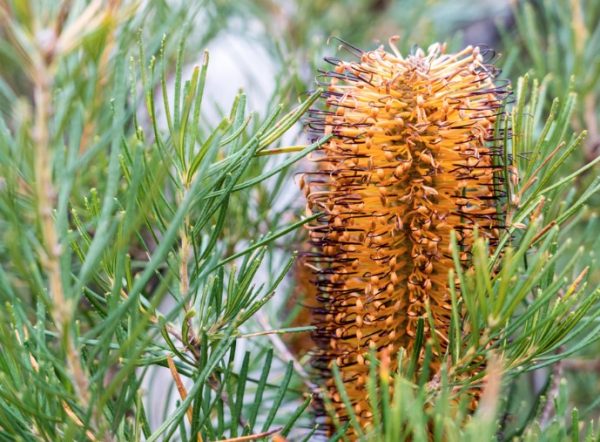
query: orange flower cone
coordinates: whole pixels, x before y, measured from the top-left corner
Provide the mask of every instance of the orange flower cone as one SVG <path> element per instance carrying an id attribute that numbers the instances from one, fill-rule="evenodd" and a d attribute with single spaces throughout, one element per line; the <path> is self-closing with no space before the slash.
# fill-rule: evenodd
<path id="1" fill-rule="evenodd" d="M 313 364 L 339 419 L 344 422 L 348 415 L 332 377 L 331 364 L 337 364 L 356 415 L 361 425 L 366 426 L 372 421 L 367 399 L 368 353 L 373 348 L 379 358 L 384 353 L 391 355 L 392 368 L 401 347 L 410 355 L 413 348 L 418 320 L 425 317 L 428 303 L 435 325 L 436 338 L 443 352 L 447 348 L 451 309 L 447 272 L 453 267 L 450 251 L 450 231 L 456 231 L 463 262 L 467 265 L 475 227 L 494 247 L 503 224 L 497 208 L 497 201 L 502 195 L 502 148 L 494 140 L 494 123 L 503 106 L 506 90 L 494 84 L 495 68 L 485 64 L 480 48 L 470 46 L 455 54 L 445 54 L 445 46 L 437 44 L 406 57 L 401 56 L 391 42 L 392 52 L 385 51 L 383 47 L 367 53 L 351 47 L 357 61 L 328 60 L 335 68 L 324 74 L 324 109 L 312 111 L 308 126 L 313 136 L 333 135 L 312 157 L 317 170 L 306 173 L 301 185 L 307 198 L 307 212 L 323 214 L 309 226 L 311 252 L 304 256 L 305 264 L 311 269 L 317 307 L 312 310 L 312 323 L 317 327 L 313 334 L 315 345 Z M 439 367 L 443 354 L 434 354 L 434 370 Z M 432 336 L 426 325 L 425 339 Z"/>

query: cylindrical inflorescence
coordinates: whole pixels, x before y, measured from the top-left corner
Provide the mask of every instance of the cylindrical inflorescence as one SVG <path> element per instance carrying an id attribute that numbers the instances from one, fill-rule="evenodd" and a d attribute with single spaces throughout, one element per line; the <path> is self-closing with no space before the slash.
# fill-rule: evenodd
<path id="1" fill-rule="evenodd" d="M 393 47 L 392 54 L 381 48 L 367 53 L 351 47 L 357 61 L 328 60 L 335 68 L 321 75 L 325 108 L 311 111 L 308 128 L 315 137 L 331 134 L 331 138 L 312 156 L 316 169 L 306 173 L 301 183 L 307 199 L 307 212 L 323 214 L 308 226 L 311 250 L 302 256 L 306 266 L 312 270 L 311 283 L 317 288 L 311 304 L 315 346 L 313 364 L 322 379 L 323 388 L 341 421 L 347 419 L 347 413 L 332 376 L 332 364 L 337 364 L 349 398 L 361 426 L 369 425 L 371 418 L 367 399 L 368 355 L 371 348 L 379 357 L 384 352 L 394 357 L 402 347 L 409 355 L 413 348 L 419 318 L 425 318 L 427 304 L 434 320 L 436 337 L 443 352 L 447 346 L 451 307 L 447 273 L 453 266 L 450 250 L 450 231 L 456 232 L 463 262 L 468 265 L 474 227 L 494 247 L 503 224 L 496 200 L 502 196 L 501 160 L 504 149 L 494 139 L 494 123 L 503 106 L 506 89 L 493 83 L 496 70 L 485 62 L 480 47 L 469 47 L 455 54 L 445 54 L 443 45 L 435 44 L 426 51 L 418 50 L 405 58 Z M 432 332 L 425 326 L 425 339 Z"/>

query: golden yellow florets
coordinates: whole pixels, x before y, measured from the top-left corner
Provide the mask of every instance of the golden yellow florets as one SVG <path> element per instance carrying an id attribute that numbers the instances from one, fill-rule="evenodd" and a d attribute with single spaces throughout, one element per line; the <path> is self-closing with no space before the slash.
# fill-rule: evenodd
<path id="1" fill-rule="evenodd" d="M 306 173 L 302 186 L 306 196 L 308 213 L 323 213 L 309 226 L 311 251 L 304 255 L 305 265 L 312 269 L 311 283 L 316 286 L 312 322 L 317 327 L 313 335 L 315 346 L 313 364 L 322 378 L 324 388 L 341 421 L 348 416 L 331 375 L 331 364 L 337 364 L 355 412 L 361 424 L 367 426 L 371 418 L 367 400 L 368 354 L 372 348 L 379 357 L 384 351 L 391 355 L 392 364 L 400 347 L 410 353 L 413 348 L 418 320 L 425 317 L 427 304 L 432 314 L 439 348 L 444 352 L 447 346 L 451 306 L 448 284 L 448 271 L 454 266 L 449 251 L 451 229 L 456 232 L 462 253 L 461 258 L 467 264 L 475 227 L 494 246 L 503 223 L 496 206 L 503 186 L 500 176 L 502 149 L 494 140 L 494 123 L 503 106 L 506 90 L 493 84 L 495 70 L 485 63 L 479 47 L 469 47 L 455 54 L 444 54 L 444 46 L 437 44 L 403 58 L 394 47 L 392 54 L 382 48 L 367 52 L 355 50 L 357 61 L 328 60 L 335 68 L 323 75 L 325 109 L 313 110 L 308 125 L 314 136 L 333 135 L 314 155 L 315 170 Z M 431 336 L 427 325 L 424 336 Z"/>

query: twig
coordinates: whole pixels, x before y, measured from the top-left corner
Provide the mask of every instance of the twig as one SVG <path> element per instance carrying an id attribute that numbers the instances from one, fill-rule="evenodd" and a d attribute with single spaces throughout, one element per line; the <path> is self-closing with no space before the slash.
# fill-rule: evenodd
<path id="1" fill-rule="evenodd" d="M 563 361 L 558 361 L 552 368 L 551 375 L 551 384 L 547 396 L 545 405 L 544 405 L 540 419 L 540 427 L 543 428 L 547 427 L 556 412 L 554 399 L 558 396 L 561 378 L 563 371 Z M 564 347 L 560 347 L 556 352 L 558 354 L 562 353 Z"/>
<path id="2" fill-rule="evenodd" d="M 33 130 L 35 187 L 41 229 L 43 250 L 41 260 L 48 278 L 49 290 L 53 303 L 51 311 L 52 317 L 64 343 L 67 367 L 72 379 L 73 384 L 82 404 L 87 408 L 91 407 L 90 400 L 89 381 L 81 362 L 81 358 L 70 334 L 70 328 L 75 306 L 65 297 L 60 260 L 62 251 L 59 235 L 52 215 L 56 201 L 56 193 L 53 181 L 53 164 L 50 129 L 49 123 L 52 117 L 52 94 L 55 62 L 57 57 L 56 46 L 62 36 L 53 32 L 49 35 L 45 34 L 36 41 L 37 49 L 31 56 L 33 62 L 30 77 L 32 81 L 35 119 L 35 125 Z M 98 416 L 95 411 L 92 415 L 92 422 L 98 427 Z"/>
<path id="3" fill-rule="evenodd" d="M 188 394 L 175 365 L 170 355 L 167 355 L 167 363 L 172 376 L 179 393 L 183 402 L 187 398 Z M 191 405 L 186 412 L 190 424 L 192 424 L 193 418 L 193 411 Z M 197 442 L 204 442 L 201 435 L 198 431 L 197 438 Z"/>
<path id="4" fill-rule="evenodd" d="M 65 401 L 62 402 L 63 408 L 64 410 L 67 415 L 74 423 L 80 427 L 83 427 L 83 423 L 81 420 L 74 412 Z M 98 440 L 90 430 L 86 430 L 86 435 L 88 439 L 94 442 Z"/>
<path id="5" fill-rule="evenodd" d="M 532 239 L 530 244 L 533 246 L 534 245 L 543 237 L 545 236 L 547 232 L 557 225 L 556 221 L 554 220 L 553 220 L 538 232 Z"/>
<path id="6" fill-rule="evenodd" d="M 187 231 L 189 224 L 189 217 L 186 216 L 183 223 L 180 234 L 181 245 L 180 248 L 180 270 L 179 274 L 180 278 L 180 294 L 184 300 L 189 296 L 189 276 L 188 272 L 189 258 L 191 250 L 190 243 Z M 188 328 L 187 336 L 183 336 L 185 345 L 190 349 L 196 359 L 200 356 L 194 346 L 199 340 L 193 330 L 192 320 L 187 314 L 192 308 L 187 300 L 184 305 L 184 310 L 186 314 L 187 328 Z M 187 193 L 187 186 L 185 190 Z"/>
<path id="7" fill-rule="evenodd" d="M 477 413 L 486 420 L 491 421 L 495 419 L 501 392 L 502 364 L 500 360 L 493 354 L 489 361 L 486 375 L 484 379 L 484 385 Z"/>

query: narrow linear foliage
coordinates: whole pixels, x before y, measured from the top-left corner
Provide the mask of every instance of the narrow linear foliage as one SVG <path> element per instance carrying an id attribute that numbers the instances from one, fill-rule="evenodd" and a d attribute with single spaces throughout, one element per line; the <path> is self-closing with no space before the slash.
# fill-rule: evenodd
<path id="1" fill-rule="evenodd" d="M 281 188 L 281 180 L 264 184 L 273 175 L 284 175 L 291 165 L 319 145 L 307 146 L 275 146 L 318 96 L 314 94 L 295 107 L 277 92 L 266 115 L 248 114 L 245 93 L 238 93 L 228 113 L 218 113 L 218 121 L 212 125 L 205 116 L 204 87 L 209 76 L 209 53 L 193 52 L 202 62 L 184 73 L 187 33 L 198 8 L 187 9 L 182 30 L 153 36 L 165 24 L 177 30 L 184 10 L 169 10 L 158 2 L 146 5 L 113 3 L 104 11 L 98 2 L 66 2 L 44 8 L 44 14 L 34 19 L 33 5 L 0 3 L 2 54 L 8 54 L 27 87 L 11 84 L 18 99 L 0 119 L 0 324 L 0 440 L 214 440 L 258 434 L 289 433 L 300 414 L 280 418 L 278 411 L 290 393 L 291 365 L 278 363 L 286 373 L 283 381 L 271 374 L 273 350 L 254 342 L 246 332 L 256 313 L 271 300 L 291 263 L 292 254 L 274 262 L 274 242 L 306 222 L 303 218 L 286 224 L 275 210 L 265 217 L 265 212 Z"/>
<path id="2" fill-rule="evenodd" d="M 592 441 L 598 439 L 598 377 L 600 338 L 599 197 L 600 2 L 593 0 L 450 1 L 378 0 L 200 0 L 0 0 L 0 441 L 294 442 L 356 440 L 368 442 Z M 345 38 L 339 58 L 327 57 L 331 35 Z M 386 46 L 370 49 L 389 33 L 400 33 Z"/>

